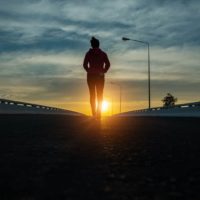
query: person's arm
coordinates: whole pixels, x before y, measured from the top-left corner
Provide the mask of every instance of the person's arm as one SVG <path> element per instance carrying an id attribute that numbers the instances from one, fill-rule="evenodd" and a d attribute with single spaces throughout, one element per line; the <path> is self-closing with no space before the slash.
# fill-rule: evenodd
<path id="1" fill-rule="evenodd" d="M 87 73 L 89 69 L 88 63 L 89 65 L 89 57 L 87 52 L 86 54 L 83 62 L 83 66 L 86 71 Z"/>
<path id="2" fill-rule="evenodd" d="M 104 63 L 105 61 L 104 73 L 106 73 L 110 67 L 110 62 L 108 58 L 107 54 L 105 54 L 105 59 Z"/>

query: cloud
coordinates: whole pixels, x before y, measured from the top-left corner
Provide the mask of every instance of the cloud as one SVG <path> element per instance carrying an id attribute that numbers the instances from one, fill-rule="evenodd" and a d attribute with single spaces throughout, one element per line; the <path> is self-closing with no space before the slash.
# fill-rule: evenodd
<path id="1" fill-rule="evenodd" d="M 43 100 L 64 99 L 65 93 L 68 100 L 79 101 L 88 97 L 87 88 L 85 80 L 85 73 L 82 67 L 82 61 L 85 53 L 90 47 L 89 43 L 90 37 L 94 35 L 100 39 L 102 48 L 108 53 L 112 66 L 107 75 L 107 80 L 121 81 L 126 87 L 127 101 L 132 99 L 135 95 L 142 99 L 145 99 L 146 89 L 147 69 L 147 47 L 139 43 L 135 43 L 131 41 L 125 42 L 121 41 L 121 36 L 126 36 L 134 39 L 150 41 L 152 90 L 154 91 L 154 100 L 159 99 L 163 92 L 168 92 L 168 88 L 179 94 L 179 92 L 182 99 L 198 99 L 197 90 L 199 84 L 200 68 L 199 50 L 200 40 L 199 36 L 200 28 L 199 20 L 200 16 L 199 8 L 200 4 L 199 0 L 176 0 L 172 2 L 171 0 L 134 1 L 130 0 L 124 1 L 120 0 L 112 1 L 87 0 L 85 1 L 77 0 L 73 1 L 65 0 L 36 0 L 24 1 L 0 0 L 1 5 L 0 12 L 0 81 L 1 85 L 0 92 L 5 95 L 14 95 L 25 100 Z"/>
<path id="2" fill-rule="evenodd" d="M 93 34 L 97 35 L 103 39 L 109 39 L 112 41 L 118 39 L 125 34 L 131 37 L 150 41 L 151 45 L 155 45 L 167 47 L 171 46 L 194 45 L 198 46 L 200 42 L 198 34 L 200 28 L 199 21 L 200 15 L 198 11 L 199 1 L 192 1 L 188 2 L 182 1 L 176 1 L 172 2 L 166 1 L 151 1 L 151 3 L 144 1 L 138 2 L 128 1 L 124 2 L 119 0 L 113 4 L 113 1 L 107 1 L 103 3 L 99 1 L 87 1 L 83 3 L 80 1 L 50 1 L 45 0 L 41 1 L 23 1 L 20 5 L 16 2 L 9 1 L 2 6 L 0 10 L 1 21 L 2 39 L 3 40 L 7 39 L 7 44 L 9 45 L 8 31 L 12 42 L 12 37 L 20 39 L 15 42 L 22 43 L 25 39 L 26 43 L 32 44 L 32 48 L 44 49 L 44 51 L 51 49 L 67 49 L 72 48 L 79 49 L 86 44 L 86 40 Z M 20 46 L 15 47 L 20 49 Z"/>
<path id="3" fill-rule="evenodd" d="M 0 56 L 0 63 L 1 61 L 0 70 L 1 71 L 0 78 L 0 83 L 1 87 L 0 92 L 1 96 L 11 96 L 15 99 L 26 101 L 26 100 L 33 101 L 47 101 L 52 100 L 57 101 L 65 99 L 67 101 L 76 101 L 81 99 L 85 99 L 87 95 L 87 86 L 85 80 L 86 75 L 82 66 L 82 60 L 80 60 L 80 56 L 70 55 L 63 52 L 59 54 L 52 53 L 50 54 L 39 54 L 33 53 L 33 54 L 22 52 L 15 53 L 5 53 Z"/>

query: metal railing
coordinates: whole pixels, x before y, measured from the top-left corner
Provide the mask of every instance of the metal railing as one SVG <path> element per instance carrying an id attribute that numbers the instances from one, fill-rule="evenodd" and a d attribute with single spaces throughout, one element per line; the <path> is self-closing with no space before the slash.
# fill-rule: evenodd
<path id="1" fill-rule="evenodd" d="M 0 99 L 0 114 L 4 114 L 21 113 L 39 114 L 62 114 L 79 115 L 83 115 L 80 113 L 76 112 L 59 108 L 42 105 L 29 103 L 26 102 L 16 101 L 5 99 Z"/>
<path id="2" fill-rule="evenodd" d="M 115 115 L 116 116 L 189 116 L 200 117 L 200 101 L 198 102 L 194 102 L 188 103 L 165 107 L 156 107 L 149 109 L 143 109 L 130 111 Z"/>

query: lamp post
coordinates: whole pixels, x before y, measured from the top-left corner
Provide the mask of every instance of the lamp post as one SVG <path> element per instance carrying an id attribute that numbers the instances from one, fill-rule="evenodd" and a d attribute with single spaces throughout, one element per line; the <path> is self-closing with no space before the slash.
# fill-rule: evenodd
<path id="1" fill-rule="evenodd" d="M 124 37 L 122 37 L 122 40 L 125 41 L 131 40 L 132 41 L 142 43 L 147 45 L 148 53 L 148 106 L 150 110 L 151 107 L 151 89 L 150 74 L 150 47 L 149 42 L 137 40 Z"/>
<path id="2" fill-rule="evenodd" d="M 122 103 L 122 89 L 121 84 L 114 82 L 110 82 L 110 84 L 117 85 L 119 88 L 119 104 L 120 102 L 119 108 L 121 114 L 121 109 L 122 105 L 121 107 Z"/>

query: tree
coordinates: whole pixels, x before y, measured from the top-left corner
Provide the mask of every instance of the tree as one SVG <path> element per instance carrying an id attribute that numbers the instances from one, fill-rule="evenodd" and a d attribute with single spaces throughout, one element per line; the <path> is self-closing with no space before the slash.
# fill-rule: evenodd
<path id="1" fill-rule="evenodd" d="M 176 105 L 175 104 L 176 101 L 177 103 L 177 98 L 175 98 L 172 94 L 168 93 L 167 94 L 164 98 L 163 100 L 162 98 L 163 105 L 164 107 L 168 107 Z"/>

